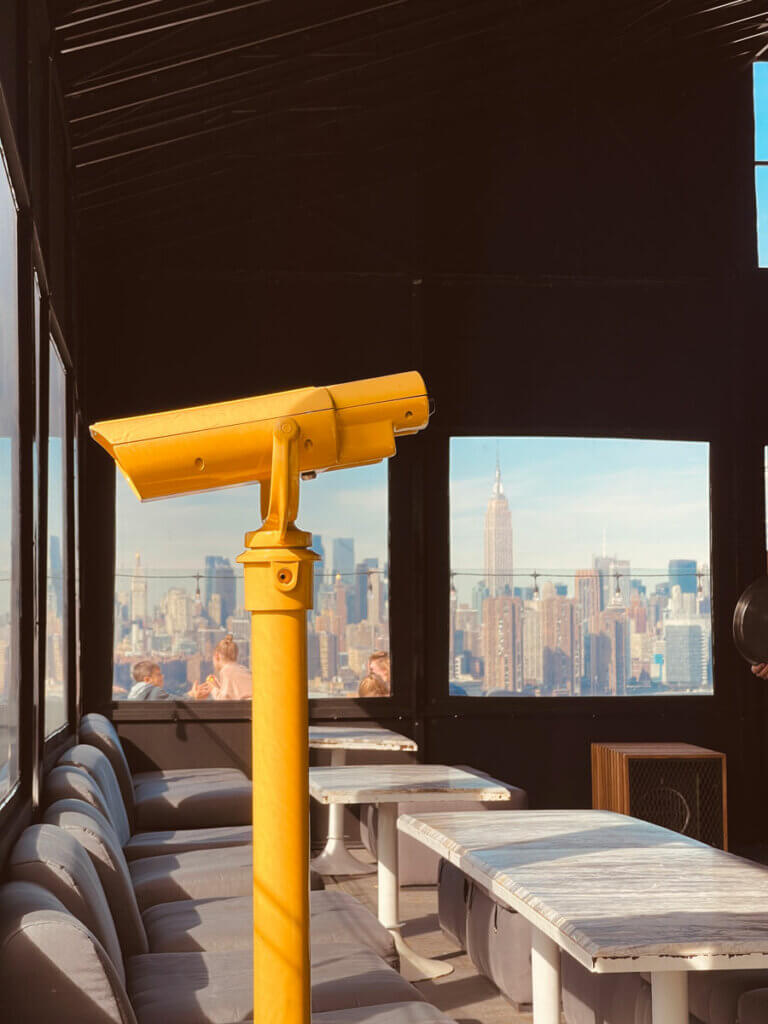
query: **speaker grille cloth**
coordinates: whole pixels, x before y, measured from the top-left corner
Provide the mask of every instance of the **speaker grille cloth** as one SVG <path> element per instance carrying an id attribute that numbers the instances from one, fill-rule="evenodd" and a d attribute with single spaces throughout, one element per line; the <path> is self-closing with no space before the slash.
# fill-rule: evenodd
<path id="1" fill-rule="evenodd" d="M 714 758 L 676 758 L 662 759 L 637 758 L 629 760 L 630 815 L 684 834 L 719 848 L 723 848 L 723 805 L 721 760 Z"/>

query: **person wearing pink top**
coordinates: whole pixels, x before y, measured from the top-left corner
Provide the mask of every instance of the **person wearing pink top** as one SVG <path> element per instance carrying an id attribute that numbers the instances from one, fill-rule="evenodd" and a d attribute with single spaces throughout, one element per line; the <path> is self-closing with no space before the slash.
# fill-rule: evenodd
<path id="1" fill-rule="evenodd" d="M 217 675 L 211 675 L 197 687 L 198 697 L 210 696 L 217 700 L 237 700 L 250 699 L 252 695 L 252 682 L 251 675 L 247 668 L 237 662 L 238 654 L 238 647 L 231 634 L 227 634 L 215 648 L 213 656 L 213 666 Z"/>

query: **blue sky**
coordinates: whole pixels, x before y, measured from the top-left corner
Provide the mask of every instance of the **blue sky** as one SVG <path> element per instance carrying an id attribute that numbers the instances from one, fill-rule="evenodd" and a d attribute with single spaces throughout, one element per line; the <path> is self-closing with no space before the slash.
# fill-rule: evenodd
<path id="1" fill-rule="evenodd" d="M 260 498 L 258 484 L 143 503 L 137 501 L 119 470 L 117 476 L 117 565 L 121 568 L 132 567 L 135 551 L 141 551 L 143 564 L 153 568 L 194 569 L 202 567 L 205 554 L 215 554 L 234 559 L 243 549 L 244 533 L 260 526 Z M 333 537 L 355 537 L 355 559 L 378 557 L 382 563 L 386 561 L 387 535 L 387 466 L 386 462 L 377 465 L 321 474 L 315 480 L 302 483 L 298 526 L 322 537 L 326 553 L 330 555 Z"/>
<path id="2" fill-rule="evenodd" d="M 574 569 L 591 567 L 593 554 L 600 554 L 605 530 L 607 554 L 630 560 L 632 570 L 665 570 L 671 558 L 691 558 L 709 564 L 708 447 L 705 443 L 571 438 L 501 438 L 498 443 L 504 489 L 511 506 L 515 569 Z M 482 571 L 484 517 L 494 478 L 497 444 L 495 438 L 454 438 L 451 443 L 451 565 L 454 570 Z M 461 600 L 466 600 L 475 580 L 455 579 Z M 531 585 L 527 578 L 520 585 Z"/>

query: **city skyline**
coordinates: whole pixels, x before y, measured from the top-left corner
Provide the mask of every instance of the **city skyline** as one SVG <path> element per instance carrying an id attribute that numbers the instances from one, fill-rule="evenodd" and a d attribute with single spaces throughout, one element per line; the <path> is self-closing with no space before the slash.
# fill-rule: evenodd
<path id="1" fill-rule="evenodd" d="M 143 503 L 138 501 L 120 472 L 116 472 L 116 505 L 119 524 L 116 541 L 116 565 L 118 572 L 130 569 L 135 553 L 140 550 L 147 570 L 201 569 L 205 555 L 210 554 L 234 560 L 242 551 L 245 532 L 261 524 L 259 485 L 249 485 Z M 317 475 L 317 479 L 302 483 L 298 526 L 322 537 L 328 554 L 335 539 L 341 539 L 353 532 L 358 547 L 384 564 L 388 561 L 387 540 L 387 461 L 375 465 Z M 356 513 L 350 528 L 350 509 Z"/>
<path id="2" fill-rule="evenodd" d="M 243 569 L 235 560 L 243 547 L 231 544 L 236 520 L 240 540 L 247 525 L 253 523 L 255 487 L 188 496 L 168 502 L 138 503 L 125 482 L 118 476 L 115 594 L 115 694 L 125 697 L 131 685 L 130 669 L 139 659 L 149 657 L 162 663 L 168 687 L 179 696 L 212 669 L 212 651 L 228 630 L 239 646 L 239 660 L 247 665 L 250 659 L 250 620 L 244 609 Z M 354 695 L 374 649 L 389 649 L 388 625 L 387 488 L 386 464 L 334 474 L 305 486 L 299 525 L 313 525 L 313 547 L 325 560 L 315 566 L 315 607 L 308 616 L 308 679 L 311 696 Z M 317 524 L 330 527 L 322 534 Z"/>
<path id="3" fill-rule="evenodd" d="M 473 467 L 483 463 L 477 452 L 496 442 L 494 483 L 487 478 L 484 500 L 476 493 L 469 522 L 476 532 L 472 542 L 483 545 L 483 570 L 458 572 L 453 562 L 449 603 L 449 678 L 453 692 L 470 694 L 581 695 L 676 692 L 711 692 L 712 676 L 709 562 L 690 557 L 690 539 L 700 528 L 708 536 L 707 446 L 664 446 L 664 442 L 610 442 L 581 439 L 472 439 L 452 441 L 452 483 L 456 465 L 470 453 Z M 600 552 L 578 553 L 579 561 L 564 570 L 546 563 L 572 541 L 572 502 L 586 498 L 592 505 L 592 534 L 595 519 L 627 507 L 627 498 L 644 499 L 641 481 L 652 453 L 655 481 L 674 465 L 674 479 L 667 473 L 666 487 L 654 487 L 653 498 L 665 514 L 684 505 L 697 519 L 686 523 L 686 558 L 673 550 L 666 558 L 666 568 L 652 572 L 632 562 L 632 551 L 608 554 L 605 525 Z M 528 491 L 518 497 L 522 507 L 534 507 L 541 496 L 532 490 L 536 473 L 549 505 L 539 509 L 538 527 L 551 531 L 552 543 L 543 565 L 517 569 L 515 542 L 526 552 L 530 539 L 516 527 L 515 517 L 505 494 L 500 463 L 502 441 L 514 448 L 515 470 L 529 476 Z M 590 487 L 609 471 L 620 454 L 625 475 L 634 473 L 630 488 L 596 497 Z M 697 476 L 699 496 L 690 489 Z M 661 516 L 645 526 L 654 529 Z M 572 489 L 569 502 L 560 498 Z"/>
<path id="4" fill-rule="evenodd" d="M 700 564 L 709 564 L 708 444 L 701 442 L 667 442 L 617 439 L 472 437 L 451 439 L 450 514 L 451 569 L 460 600 L 469 602 L 473 586 L 485 571 L 483 532 L 487 504 L 495 474 L 497 453 L 513 526 L 515 586 L 531 585 L 531 572 L 564 574 L 562 582 L 568 582 L 576 570 L 591 567 L 593 554 L 629 559 L 633 570 L 663 572 L 671 558 L 690 557 Z"/>

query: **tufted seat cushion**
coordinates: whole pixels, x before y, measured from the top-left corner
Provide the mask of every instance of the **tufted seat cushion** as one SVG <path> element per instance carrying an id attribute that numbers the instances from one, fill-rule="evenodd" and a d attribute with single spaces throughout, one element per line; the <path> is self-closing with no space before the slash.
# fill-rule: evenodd
<path id="1" fill-rule="evenodd" d="M 14 1024 L 41 1024 L 45 1022 L 98 1022 L 102 1024 L 137 1024 L 123 984 L 122 964 L 114 964 L 97 938 L 81 921 L 74 917 L 54 895 L 36 884 L 22 881 L 13 881 L 0 888 L 0 984 L 2 1020 Z"/>
<path id="2" fill-rule="evenodd" d="M 139 1024 L 225 1024 L 253 1020 L 252 983 L 252 958 L 249 950 L 224 953 L 179 953 L 153 954 L 131 958 L 128 964 L 128 991 Z M 332 1010 L 421 1000 L 417 990 L 371 952 L 354 945 L 330 946 L 320 954 L 312 952 L 312 1011 Z"/>
<path id="3" fill-rule="evenodd" d="M 80 726 L 81 742 L 102 752 L 111 764 L 132 831 L 177 830 L 246 825 L 251 822 L 251 783 L 243 773 L 233 768 L 181 768 L 132 774 L 119 737 L 112 723 L 102 715 L 91 713 L 83 717 Z"/>
<path id="4" fill-rule="evenodd" d="M 151 952 L 210 952 L 252 948 L 252 904 L 250 896 L 226 899 L 181 900 L 155 905 L 144 912 L 143 918 Z M 310 899 L 310 926 L 313 949 L 321 949 L 329 943 L 354 943 L 372 951 L 394 966 L 398 963 L 393 938 L 374 915 L 347 893 L 329 891 L 312 893 Z"/>
<path id="5" fill-rule="evenodd" d="M 427 1003 L 411 1002 L 324 1012 L 312 1014 L 312 1024 L 455 1024 L 449 1019 L 443 1013 Z"/>
<path id="6" fill-rule="evenodd" d="M 214 828 L 145 832 L 134 834 L 123 847 L 126 857 L 130 861 L 145 857 L 180 853 L 195 850 L 208 850 L 236 846 L 250 846 L 252 841 L 251 826 L 225 826 Z"/>
<path id="7" fill-rule="evenodd" d="M 251 820 L 251 784 L 243 774 L 235 769 L 207 769 L 143 773 L 133 777 L 136 831 L 166 829 L 171 826 L 176 829 L 189 829 L 219 827 L 237 825 L 249 825 Z"/>
<path id="8" fill-rule="evenodd" d="M 214 856 L 208 851 L 193 851 L 179 854 L 145 858 L 131 862 L 128 867 L 139 907 L 144 910 L 151 906 L 169 901 L 218 897 L 247 896 L 252 890 L 252 855 L 249 847 L 234 847 L 217 850 Z"/>

